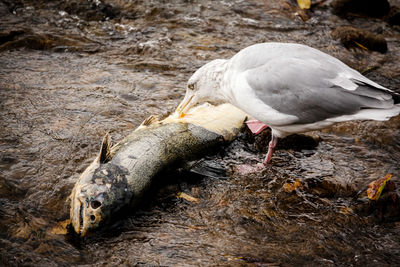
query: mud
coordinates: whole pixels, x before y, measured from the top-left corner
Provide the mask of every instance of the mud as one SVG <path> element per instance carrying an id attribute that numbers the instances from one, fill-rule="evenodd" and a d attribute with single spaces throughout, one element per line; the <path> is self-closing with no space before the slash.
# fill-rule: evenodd
<path id="1" fill-rule="evenodd" d="M 312 137 L 294 137 L 283 141 L 272 160 L 272 165 L 260 173 L 243 176 L 235 170 L 242 163 L 254 164 L 263 158 L 265 138 L 250 136 L 245 132 L 234 142 L 214 156 L 159 177 L 160 181 L 137 210 L 124 210 L 110 226 L 84 239 L 78 239 L 64 232 L 69 213 L 68 197 L 77 178 L 95 156 L 105 133 L 109 132 L 115 141 L 119 141 L 151 114 L 165 115 L 174 110 L 184 94 L 187 79 L 198 67 L 215 58 L 228 58 L 244 47 L 259 42 L 271 41 L 304 43 L 335 56 L 380 84 L 400 91 L 400 28 L 383 17 L 354 16 L 340 17 L 333 15 L 329 1 L 318 1 L 308 11 L 298 9 L 295 1 L 127 1 L 117 0 L 57 1 L 5 0 L 0 3 L 0 194 L 0 265 L 17 266 L 126 265 L 209 266 L 213 265 L 246 266 L 318 266 L 392 266 L 398 264 L 400 257 L 399 193 L 400 121 L 399 116 L 388 122 L 354 122 L 341 124 L 324 131 L 310 133 Z M 388 49 L 385 54 L 357 47 L 345 48 L 339 41 L 332 38 L 332 31 L 341 26 L 351 26 L 384 36 Z M 379 203 L 372 202 L 363 195 L 369 183 L 388 174 L 393 174 L 394 189 L 385 191 Z M 180 191 L 198 199 L 198 203 L 176 197 Z M 392 10 L 399 7 L 399 1 L 388 1 Z"/>

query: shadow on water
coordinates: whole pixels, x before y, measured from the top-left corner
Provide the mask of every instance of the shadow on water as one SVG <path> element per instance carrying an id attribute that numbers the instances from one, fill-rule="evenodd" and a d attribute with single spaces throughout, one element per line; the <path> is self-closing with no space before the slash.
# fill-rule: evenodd
<path id="1" fill-rule="evenodd" d="M 331 1 L 318 1 L 307 11 L 298 8 L 295 1 L 118 1 L 57 1 L 4 0 L 0 4 L 0 158 L 0 265 L 11 266 L 128 265 L 175 265 L 284 266 L 304 265 L 345 266 L 394 266 L 400 261 L 400 202 L 399 198 L 400 116 L 386 122 L 355 122 L 340 124 L 324 131 L 289 137 L 281 141 L 270 166 L 261 172 L 244 175 L 237 168 L 242 164 L 254 164 L 263 158 L 269 136 L 268 130 L 255 137 L 244 131 L 239 138 L 216 154 L 159 176 L 157 183 L 138 207 L 121 211 L 108 226 L 83 239 L 67 232 L 69 213 L 69 195 L 78 176 L 90 163 L 99 148 L 103 135 L 107 132 L 118 142 L 151 114 L 165 115 L 174 109 L 183 96 L 187 79 L 200 66 L 212 59 L 230 57 L 242 48 L 255 43 L 269 41 L 305 43 L 335 56 L 375 81 L 394 90 L 400 90 L 400 30 L 396 17 L 399 3 L 389 1 L 392 8 L 388 15 L 354 14 L 352 7 L 346 10 L 333 9 L 337 15 L 332 15 Z M 354 30 L 347 25 L 371 32 L 369 36 L 387 44 L 387 51 L 354 45 Z M 378 201 L 369 201 L 365 192 L 369 183 L 390 173 L 393 177 Z"/>

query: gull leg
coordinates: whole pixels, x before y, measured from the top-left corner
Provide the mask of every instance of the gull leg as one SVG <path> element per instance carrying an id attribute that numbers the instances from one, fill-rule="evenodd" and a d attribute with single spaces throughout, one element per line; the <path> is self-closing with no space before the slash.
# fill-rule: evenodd
<path id="1" fill-rule="evenodd" d="M 243 164 L 236 167 L 236 172 L 237 170 L 239 174 L 243 175 L 247 175 L 251 173 L 255 173 L 261 171 L 266 168 L 271 159 L 273 153 L 278 141 L 278 138 L 272 134 L 272 137 L 270 142 L 269 143 L 269 148 L 265 158 L 262 162 L 263 163 L 259 163 L 254 166 L 249 165 L 247 164 Z"/>
<path id="2" fill-rule="evenodd" d="M 264 165 L 267 165 L 270 161 L 272 157 L 272 155 L 274 151 L 278 141 L 278 138 L 272 134 L 272 137 L 270 143 L 269 141 L 269 146 L 268 151 L 265 158 L 263 162 Z"/>
<path id="3" fill-rule="evenodd" d="M 269 147 L 268 152 L 266 158 L 261 162 L 263 163 L 260 162 L 255 165 L 242 164 L 235 167 L 235 169 L 239 174 L 243 175 L 247 175 L 252 173 L 256 173 L 262 171 L 267 165 L 271 158 L 278 139 L 273 135 L 272 134 L 272 138 L 269 144 Z M 258 134 L 266 128 L 268 127 L 268 126 L 257 120 L 250 120 L 245 122 L 246 124 L 253 134 L 257 135 Z"/>

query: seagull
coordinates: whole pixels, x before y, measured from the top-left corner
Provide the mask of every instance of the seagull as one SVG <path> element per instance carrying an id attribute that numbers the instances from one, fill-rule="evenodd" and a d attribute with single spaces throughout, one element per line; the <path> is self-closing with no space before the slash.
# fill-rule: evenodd
<path id="1" fill-rule="evenodd" d="M 203 102 L 208 102 L 212 104 L 229 103 L 242 110 L 255 119 L 250 121 L 248 125 L 253 131 L 258 132 L 264 129 L 266 124 L 271 128 L 272 136 L 266 156 L 263 162 L 264 167 L 269 163 L 279 138 L 285 137 L 291 134 L 326 128 L 336 123 L 354 120 L 370 120 L 385 121 L 400 113 L 400 94 L 382 86 L 372 81 L 334 57 L 318 50 L 302 44 L 270 42 L 256 44 L 243 49 L 229 59 L 216 59 L 204 65 L 195 72 L 188 81 L 186 93 L 184 98 L 177 108 L 177 112 L 181 115 L 194 106 Z"/>

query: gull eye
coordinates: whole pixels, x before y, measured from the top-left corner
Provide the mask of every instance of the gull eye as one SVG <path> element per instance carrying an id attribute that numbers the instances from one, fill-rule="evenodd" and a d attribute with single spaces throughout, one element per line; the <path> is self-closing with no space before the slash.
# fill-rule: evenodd
<path id="1" fill-rule="evenodd" d="M 193 90 L 194 88 L 194 84 L 189 84 L 188 87 L 189 89 Z"/>

